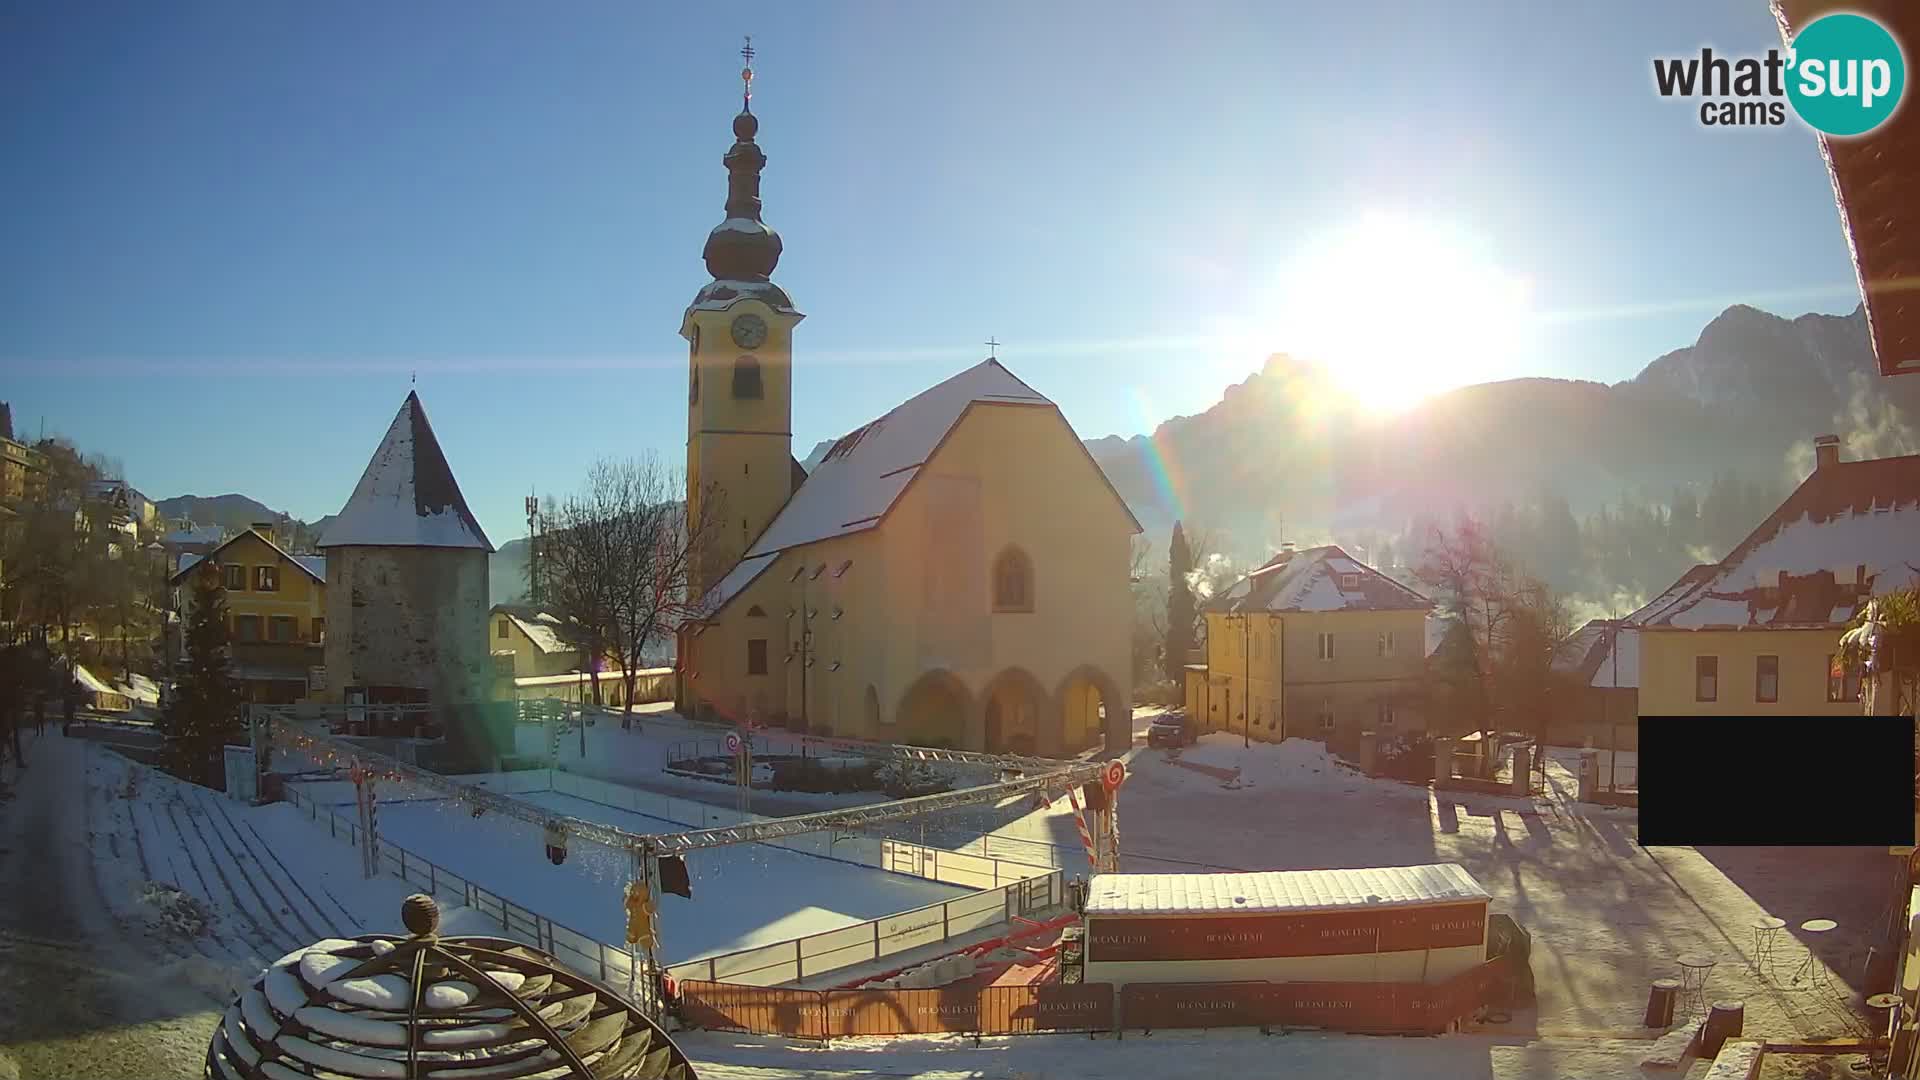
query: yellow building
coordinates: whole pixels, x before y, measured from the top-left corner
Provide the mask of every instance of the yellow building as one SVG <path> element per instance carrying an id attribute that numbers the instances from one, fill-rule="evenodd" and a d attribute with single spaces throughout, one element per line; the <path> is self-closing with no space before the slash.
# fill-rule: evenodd
<path id="1" fill-rule="evenodd" d="M 582 650 L 568 643 L 563 636 L 561 619 L 550 612 L 526 605 L 498 604 L 491 609 L 488 647 L 496 662 L 496 671 L 516 678 L 560 675 L 580 671 Z"/>
<path id="2" fill-rule="evenodd" d="M 1638 613 L 1639 715 L 1859 715 L 1862 709 L 1860 679 L 1835 663 L 1844 626 L 1870 598 L 1907 587 L 1920 573 L 1920 455 L 1851 462 L 1841 462 L 1837 437 L 1816 439 L 1816 470 L 1723 561 L 1663 606 Z"/>
<path id="3" fill-rule="evenodd" d="M 1289 737 L 1318 738 L 1343 751 L 1356 747 L 1363 731 L 1385 736 L 1424 729 L 1423 692 L 1426 652 L 1426 621 L 1433 603 L 1331 545 L 1296 551 L 1289 546 L 1205 607 L 1207 662 L 1203 669 L 1189 667 L 1187 708 L 1205 730 L 1245 732 L 1255 739 L 1276 741 Z"/>
<path id="4" fill-rule="evenodd" d="M 326 559 L 320 555 L 291 555 L 266 526 L 256 526 L 227 539 L 206 556 L 185 555 L 170 580 L 183 624 L 191 612 L 194 573 L 217 572 L 225 595 L 234 672 L 250 702 L 283 704 L 303 700 L 322 687 L 311 685 L 316 677 L 324 679 L 322 648 L 326 633 Z"/>
<path id="5" fill-rule="evenodd" d="M 761 220 L 756 118 L 745 111 L 735 119 L 726 220 L 709 236 L 704 256 L 713 279 L 687 308 L 680 331 L 689 342 L 688 501 L 691 514 L 717 513 L 722 522 L 714 553 L 693 574 L 704 615 L 680 640 L 681 706 L 721 718 L 766 721 L 859 738 L 1052 755 L 1130 742 L 1130 541 L 1140 528 L 1058 408 L 992 358 L 968 368 L 839 440 L 810 475 L 791 456 L 793 331 L 803 316 L 771 278 L 781 241 Z"/>

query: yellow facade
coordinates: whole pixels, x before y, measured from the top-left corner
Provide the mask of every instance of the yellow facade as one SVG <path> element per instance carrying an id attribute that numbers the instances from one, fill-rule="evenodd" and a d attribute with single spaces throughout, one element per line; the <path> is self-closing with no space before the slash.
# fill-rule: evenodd
<path id="1" fill-rule="evenodd" d="M 1424 609 L 1374 611 L 1206 613 L 1208 671 L 1189 676 L 1189 708 L 1207 730 L 1242 732 L 1262 741 L 1304 736 L 1351 743 L 1364 730 L 1384 735 L 1424 729 L 1425 719 L 1419 702 L 1424 671 Z"/>
<path id="2" fill-rule="evenodd" d="M 1832 656 L 1839 651 L 1840 629 L 1766 629 L 1686 630 L 1649 626 L 1640 631 L 1639 714 L 1643 716 L 1690 715 L 1860 715 L 1862 707 L 1857 697 L 1857 679 L 1842 679 L 1836 687 L 1828 676 Z M 1703 700 L 1707 687 L 1699 685 L 1702 659 L 1710 659 L 1713 673 L 1712 700 Z M 1777 670 L 1771 695 L 1765 674 Z"/>
<path id="3" fill-rule="evenodd" d="M 510 673 L 513 678 L 555 675 L 580 670 L 581 651 L 573 649 L 546 651 L 530 637 L 517 621 L 496 608 L 488 621 L 488 649 L 496 658 L 510 652 Z M 510 674 L 504 669 L 499 672 L 503 675 Z"/>
<path id="4" fill-rule="evenodd" d="M 791 411 L 793 329 L 804 316 L 782 313 L 760 300 L 742 299 L 722 311 L 689 311 L 680 332 L 690 343 L 687 468 L 689 515 L 696 521 L 704 508 L 719 518 L 708 565 L 697 567 L 692 582 L 696 594 L 702 593 L 727 572 L 780 511 L 792 494 Z M 764 324 L 765 340 L 748 350 L 735 342 L 733 329 L 737 320 L 750 317 Z M 742 364 L 752 368 L 756 377 L 737 380 Z M 717 493 L 721 506 L 709 509 L 702 504 Z M 735 394 L 750 388 L 757 389 L 757 396 Z"/>
<path id="5" fill-rule="evenodd" d="M 249 530 L 223 546 L 210 558 L 222 569 L 230 639 L 234 643 L 312 644 L 322 640 L 325 615 L 325 586 L 269 542 Z M 182 611 L 190 609 L 192 589 L 182 587 Z M 272 571 L 262 576 L 262 568 Z M 188 573 L 201 568 L 197 564 Z"/>
<path id="6" fill-rule="evenodd" d="M 804 718 L 811 729 L 865 739 L 1051 754 L 1081 751 L 1100 742 L 1103 704 L 1107 729 L 1125 732 L 1130 712 L 1130 540 L 1138 528 L 1055 408 L 978 402 L 969 408 L 875 528 L 783 551 L 683 648 L 688 691 L 724 717 Z M 943 481 L 978 486 L 984 551 L 978 553 L 982 574 L 1010 550 L 1025 558 L 1032 573 L 1030 610 L 992 611 L 990 588 L 980 594 L 978 609 L 945 607 L 929 601 L 929 576 L 950 569 L 929 559 L 926 522 Z M 812 639 L 803 654 L 798 624 L 803 609 L 811 615 Z"/>

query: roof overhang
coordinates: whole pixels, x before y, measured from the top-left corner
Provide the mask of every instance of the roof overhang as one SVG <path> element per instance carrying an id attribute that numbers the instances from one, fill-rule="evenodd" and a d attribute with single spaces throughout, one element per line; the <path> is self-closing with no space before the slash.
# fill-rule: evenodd
<path id="1" fill-rule="evenodd" d="M 1920 204 L 1914 199 L 1911 185 L 1920 175 L 1920 110 L 1906 100 L 1879 129 L 1855 138 L 1817 137 L 1831 180 L 1865 308 L 1871 344 L 1882 375 L 1920 374 Z M 1909 64 L 1920 51 L 1920 32 L 1920 5 L 1908 0 L 1772 0 L 1771 6 L 1785 41 L 1823 15 L 1846 12 L 1869 16 L 1888 29 L 1907 52 Z"/>

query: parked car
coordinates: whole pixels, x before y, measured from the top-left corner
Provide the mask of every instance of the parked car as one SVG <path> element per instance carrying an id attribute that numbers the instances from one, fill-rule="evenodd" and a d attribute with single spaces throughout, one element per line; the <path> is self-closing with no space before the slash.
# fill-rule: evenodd
<path id="1" fill-rule="evenodd" d="M 1183 709 L 1162 714 L 1150 723 L 1147 736 L 1148 747 L 1177 747 L 1191 744 L 1197 741 L 1198 733 L 1197 729 Z"/>

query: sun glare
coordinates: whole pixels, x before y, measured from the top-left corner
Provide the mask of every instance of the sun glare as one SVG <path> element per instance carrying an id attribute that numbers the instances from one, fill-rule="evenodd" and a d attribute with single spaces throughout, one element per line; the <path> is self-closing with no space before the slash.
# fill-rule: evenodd
<path id="1" fill-rule="evenodd" d="M 1527 344 L 1531 320 L 1527 282 L 1502 271 L 1466 232 L 1378 213 L 1312 242 L 1281 278 L 1274 300 L 1268 347 L 1325 364 L 1333 381 L 1368 409 L 1392 413 L 1442 390 L 1508 375 Z"/>

